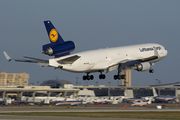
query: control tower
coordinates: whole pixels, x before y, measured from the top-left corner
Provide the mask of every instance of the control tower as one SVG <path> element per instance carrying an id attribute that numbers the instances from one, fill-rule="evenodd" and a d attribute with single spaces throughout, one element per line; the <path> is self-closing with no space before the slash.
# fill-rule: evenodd
<path id="1" fill-rule="evenodd" d="M 122 79 L 122 85 L 126 86 L 127 87 L 131 87 L 131 69 L 129 68 L 127 68 L 123 70 L 122 73 L 122 74 L 126 75 L 125 79 Z"/>

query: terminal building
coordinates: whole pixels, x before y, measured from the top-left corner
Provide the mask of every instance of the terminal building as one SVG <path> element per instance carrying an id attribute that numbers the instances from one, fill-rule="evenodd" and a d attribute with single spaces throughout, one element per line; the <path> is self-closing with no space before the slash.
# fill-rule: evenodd
<path id="1" fill-rule="evenodd" d="M 55 85 L 55 88 L 67 88 L 63 86 L 69 83 L 69 87 L 71 84 L 72 86 L 68 88 L 70 88 L 82 90 L 93 90 L 96 96 L 124 96 L 124 92 L 125 90 L 127 94 L 128 92 L 128 97 L 137 98 L 148 96 L 153 96 L 152 87 L 154 87 L 159 95 L 167 95 L 176 96 L 180 98 L 180 82 L 175 83 L 163 84 L 159 85 L 141 86 L 134 87 L 130 86 L 128 87 L 124 85 L 118 86 L 107 86 L 103 85 L 97 86 L 98 85 L 94 86 L 93 85 L 85 86 L 73 86 L 72 83 L 64 80 L 49 80 L 44 82 L 40 85 L 47 86 L 51 86 L 51 88 L 54 88 Z"/>
<path id="2" fill-rule="evenodd" d="M 45 81 L 39 85 L 42 86 L 50 86 L 52 88 L 63 88 L 65 84 L 66 85 L 68 84 L 72 85 L 72 83 L 68 81 L 64 80 L 46 80 L 48 81 Z M 65 87 L 66 87 L 67 86 L 65 86 Z"/>
<path id="3" fill-rule="evenodd" d="M 138 86 L 134 87 L 130 85 L 131 81 L 128 81 L 131 79 L 130 72 L 131 71 L 126 71 L 125 75 L 129 74 L 128 78 L 121 82 L 124 82 L 124 85 L 118 86 L 110 86 L 100 85 L 78 86 L 74 86 L 71 82 L 64 80 L 49 80 L 45 81 L 38 86 L 28 86 L 28 82 L 29 74 L 23 73 L 9 73 L 1 72 L 0 75 L 0 98 L 9 97 L 21 98 L 23 96 L 28 96 L 32 97 L 41 96 L 57 96 L 55 97 L 61 96 L 65 97 L 73 94 L 73 96 L 77 98 L 79 90 L 93 90 L 96 96 L 124 96 L 124 91 L 126 91 L 128 97 L 134 98 L 138 98 L 148 96 L 153 96 L 152 87 L 154 87 L 159 96 L 160 95 L 164 95 L 177 96 L 180 100 L 180 82 L 174 83 L 164 84 L 158 85 L 142 86 Z"/>

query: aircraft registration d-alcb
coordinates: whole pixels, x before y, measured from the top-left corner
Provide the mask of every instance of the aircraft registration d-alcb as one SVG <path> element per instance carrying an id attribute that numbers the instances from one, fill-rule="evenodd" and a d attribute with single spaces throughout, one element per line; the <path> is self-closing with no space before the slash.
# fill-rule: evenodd
<path id="1" fill-rule="evenodd" d="M 86 73 L 88 74 L 83 76 L 83 80 L 93 80 L 94 76 L 89 74 L 95 72 L 100 72 L 99 78 L 101 79 L 105 79 L 105 74 L 103 74 L 104 71 L 109 72 L 117 69 L 118 70 L 117 74 L 112 77 L 115 79 L 123 79 L 126 77 L 121 72 L 123 69 L 130 68 L 134 69 L 138 71 L 148 71 L 151 73 L 153 73 L 152 65 L 156 62 L 160 61 L 162 59 L 167 55 L 167 51 L 162 45 L 153 43 L 147 44 L 143 44 L 127 46 L 110 48 L 103 49 L 93 50 L 71 54 L 69 53 L 75 50 L 76 44 L 72 41 L 64 41 L 63 39 L 58 32 L 51 22 L 52 21 L 44 21 L 44 22 L 50 41 L 50 43 L 42 46 L 43 51 L 43 55 L 44 54 L 51 56 L 55 56 L 54 58 L 47 60 L 37 58 L 29 57 L 24 57 L 27 59 L 11 59 L 7 53 L 5 51 L 3 52 L 6 58 L 10 61 L 10 60 L 14 60 L 18 62 L 26 62 L 37 63 L 37 65 L 44 66 L 48 66 L 67 71 L 71 72 L 82 73 Z"/>

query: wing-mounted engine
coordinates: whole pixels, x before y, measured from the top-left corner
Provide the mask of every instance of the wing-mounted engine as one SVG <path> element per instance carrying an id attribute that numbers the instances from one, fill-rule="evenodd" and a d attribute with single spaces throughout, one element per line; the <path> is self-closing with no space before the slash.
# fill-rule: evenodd
<path id="1" fill-rule="evenodd" d="M 143 62 L 145 63 L 136 64 L 134 65 L 134 69 L 138 71 L 147 71 L 151 69 L 151 64 L 148 62 Z"/>
<path id="2" fill-rule="evenodd" d="M 43 45 L 43 53 L 50 56 L 55 56 L 68 53 L 73 51 L 74 49 L 75 51 L 75 43 L 72 41 L 66 41 L 66 42 L 59 44 L 55 44 L 51 43 L 49 44 Z"/>

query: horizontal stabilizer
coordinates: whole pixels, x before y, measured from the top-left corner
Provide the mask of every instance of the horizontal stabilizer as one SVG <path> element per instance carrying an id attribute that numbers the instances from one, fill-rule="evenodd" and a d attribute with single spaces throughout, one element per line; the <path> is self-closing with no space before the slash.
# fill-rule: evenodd
<path id="1" fill-rule="evenodd" d="M 24 58 L 29 58 L 27 59 L 11 59 L 8 54 L 4 51 L 3 50 L 4 56 L 5 54 L 6 59 L 10 61 L 13 60 L 17 62 L 25 62 L 34 63 L 38 63 L 35 65 L 45 66 L 49 66 L 49 61 L 47 60 L 35 58 L 29 57 L 24 56 Z M 28 59 L 29 59 L 29 60 L 28 61 Z"/>
<path id="2" fill-rule="evenodd" d="M 17 62 L 25 62 L 34 63 L 38 63 L 40 61 L 35 60 L 37 61 L 33 60 L 30 60 L 22 59 L 13 59 Z"/>
<path id="3" fill-rule="evenodd" d="M 24 56 L 24 58 L 27 58 L 40 61 L 46 63 L 50 62 L 47 60 L 36 58 Z"/>
<path id="4" fill-rule="evenodd" d="M 63 59 L 56 61 L 61 64 L 71 64 L 76 61 L 76 60 L 80 58 L 80 56 L 76 55 Z"/>

